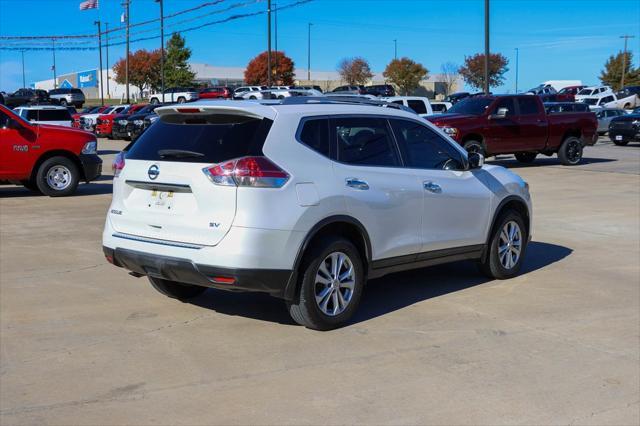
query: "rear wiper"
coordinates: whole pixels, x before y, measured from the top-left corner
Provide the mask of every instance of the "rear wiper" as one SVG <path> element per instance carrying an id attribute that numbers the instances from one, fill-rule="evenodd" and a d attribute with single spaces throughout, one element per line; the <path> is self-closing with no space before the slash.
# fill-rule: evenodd
<path id="1" fill-rule="evenodd" d="M 157 152 L 161 158 L 196 158 L 206 156 L 203 153 L 185 150 L 173 149 L 165 149 L 157 151 Z"/>

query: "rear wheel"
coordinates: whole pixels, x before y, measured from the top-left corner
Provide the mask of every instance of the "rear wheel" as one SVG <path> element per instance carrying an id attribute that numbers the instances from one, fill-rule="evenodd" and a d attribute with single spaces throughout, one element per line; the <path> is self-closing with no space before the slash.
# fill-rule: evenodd
<path id="1" fill-rule="evenodd" d="M 563 165 L 576 165 L 580 163 L 582 159 L 583 151 L 583 147 L 582 142 L 579 138 L 575 137 L 569 137 L 564 140 L 558 151 L 558 157 L 560 161 Z"/>
<path id="2" fill-rule="evenodd" d="M 358 306 L 365 280 L 363 264 L 359 253 L 355 246 L 349 241 L 338 237 L 328 237 L 321 240 L 310 249 L 300 269 L 300 286 L 299 295 L 296 300 L 287 303 L 290 314 L 297 323 L 311 329 L 320 330 L 329 330 L 342 326 L 352 317 Z"/>
<path id="3" fill-rule="evenodd" d="M 537 157 L 537 153 L 523 152 L 521 153 L 517 153 L 516 152 L 515 157 L 519 162 L 524 163 L 532 163 L 535 159 Z"/>
<path id="4" fill-rule="evenodd" d="M 57 156 L 46 160 L 40 166 L 37 171 L 35 184 L 40 191 L 44 194 L 53 197 L 70 195 L 75 192 L 79 182 L 79 170 L 75 163 L 67 157 Z"/>
<path id="5" fill-rule="evenodd" d="M 185 103 L 186 101 L 186 99 L 185 98 L 181 96 L 181 98 L 180 96 L 177 100 L 177 103 Z"/>
<path id="6" fill-rule="evenodd" d="M 60 103 L 61 106 L 65 106 L 66 108 L 67 104 L 67 103 L 66 99 L 62 99 L 61 98 Z"/>
<path id="7" fill-rule="evenodd" d="M 159 103 L 159 100 L 156 98 L 151 98 L 150 100 L 150 104 L 154 104 L 154 105 Z"/>
<path id="8" fill-rule="evenodd" d="M 191 299 L 201 294 L 208 289 L 205 287 L 180 283 L 173 281 L 163 279 L 149 276 L 148 278 L 152 286 L 159 292 L 165 296 L 183 301 Z"/>
<path id="9" fill-rule="evenodd" d="M 466 151 L 470 153 L 477 153 L 482 155 L 486 158 L 486 153 L 484 148 L 481 142 L 473 140 L 469 140 L 471 141 L 466 141 L 463 146 Z"/>
<path id="10" fill-rule="evenodd" d="M 508 210 L 501 215 L 496 223 L 487 249 L 488 251 L 479 265 L 481 271 L 490 278 L 497 279 L 506 279 L 516 276 L 519 272 L 522 265 L 526 247 L 528 241 L 528 237 L 522 216 L 516 210 Z"/>

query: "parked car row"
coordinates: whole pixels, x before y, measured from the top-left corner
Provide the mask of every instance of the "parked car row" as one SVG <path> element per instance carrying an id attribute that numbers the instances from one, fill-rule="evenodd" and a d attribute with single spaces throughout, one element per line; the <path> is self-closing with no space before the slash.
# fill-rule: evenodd
<path id="1" fill-rule="evenodd" d="M 4 92 L 0 92 L 0 104 L 4 105 L 10 108 L 14 108 L 20 106 L 43 105 L 47 104 L 65 106 L 73 106 L 78 108 L 82 107 L 85 102 L 85 97 L 82 90 L 75 88 L 61 88 L 53 89 L 48 91 L 40 89 L 22 88 L 10 94 Z"/>

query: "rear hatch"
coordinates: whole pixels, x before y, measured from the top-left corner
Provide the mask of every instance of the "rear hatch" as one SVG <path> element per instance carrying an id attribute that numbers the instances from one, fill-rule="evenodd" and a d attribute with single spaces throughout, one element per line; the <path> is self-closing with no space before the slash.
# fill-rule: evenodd
<path id="1" fill-rule="evenodd" d="M 115 232 L 141 237 L 209 246 L 218 244 L 230 229 L 236 213 L 236 186 L 222 186 L 213 184 L 203 170 L 211 165 L 246 156 L 262 155 L 262 148 L 272 123 L 271 119 L 249 111 L 209 108 L 188 108 L 173 107 L 159 109 L 161 116 L 136 142 L 127 154 L 115 188 L 110 217 Z"/>

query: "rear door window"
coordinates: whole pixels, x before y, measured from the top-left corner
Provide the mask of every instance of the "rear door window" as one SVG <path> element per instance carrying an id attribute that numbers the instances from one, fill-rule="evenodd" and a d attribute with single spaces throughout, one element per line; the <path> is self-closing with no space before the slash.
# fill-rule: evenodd
<path id="1" fill-rule="evenodd" d="M 495 108 L 494 113 L 497 113 L 500 108 L 507 108 L 507 112 L 506 117 L 514 116 L 516 113 L 514 98 L 500 98 L 497 103 Z"/>
<path id="2" fill-rule="evenodd" d="M 337 159 L 342 162 L 354 165 L 395 167 L 400 165 L 399 156 L 385 119 L 369 117 L 351 117 L 347 118 L 338 118 L 331 120 L 331 128 L 333 136 L 337 141 Z"/>
<path id="3" fill-rule="evenodd" d="M 230 115 L 216 114 L 198 116 L 174 114 L 163 117 L 148 128 L 136 142 L 127 155 L 126 159 L 141 160 L 204 163 L 218 163 L 245 156 L 262 156 L 262 149 L 272 123 L 272 120 Z M 170 150 L 174 150 L 175 154 L 167 154 Z"/>
<path id="4" fill-rule="evenodd" d="M 519 97 L 518 100 L 519 111 L 519 115 L 536 115 L 539 113 L 538 108 L 538 104 L 536 100 L 533 96 L 528 96 L 526 97 Z"/>
<path id="5" fill-rule="evenodd" d="M 408 100 L 408 107 L 410 108 L 418 114 L 425 114 L 427 113 L 427 109 L 424 102 L 421 100 Z"/>

